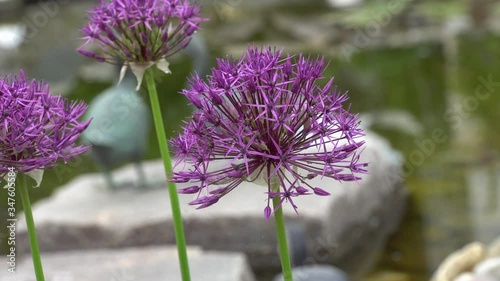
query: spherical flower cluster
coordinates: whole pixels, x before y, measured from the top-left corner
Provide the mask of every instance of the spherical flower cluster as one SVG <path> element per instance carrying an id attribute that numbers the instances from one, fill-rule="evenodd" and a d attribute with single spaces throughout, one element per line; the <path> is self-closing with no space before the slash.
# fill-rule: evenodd
<path id="1" fill-rule="evenodd" d="M 244 181 L 262 181 L 268 188 L 262 192 L 267 195 L 267 206 L 263 209 L 266 220 L 271 216 L 270 199 L 280 197 L 280 205 L 287 200 L 297 212 L 297 207 L 293 201 L 293 197 L 315 194 L 321 196 L 330 195 L 324 189 L 309 184 L 308 180 L 318 177 L 327 177 L 342 181 L 355 181 L 361 179 L 359 174 L 366 173 L 366 163 L 359 163 L 360 149 L 364 143 L 357 116 L 351 113 L 342 105 L 347 99 L 346 93 L 339 93 L 331 78 L 322 86 L 317 85 L 324 71 L 324 59 L 310 59 L 302 55 L 281 57 L 282 52 L 275 49 L 250 48 L 237 62 L 231 58 L 217 60 L 217 66 L 205 81 L 196 76 L 190 80 L 190 89 L 182 92 L 196 108 L 192 118 L 184 127 L 184 132 L 170 142 L 178 156 L 177 165 L 184 163 L 184 170 L 173 173 L 172 181 L 179 183 L 193 183 L 190 187 L 179 189 L 180 193 L 197 194 L 196 199 L 189 204 L 203 208 L 212 205 Z"/>
<path id="2" fill-rule="evenodd" d="M 60 96 L 56 96 L 49 93 L 49 87 L 46 82 L 29 81 L 22 70 L 18 76 L 12 77 L 7 76 L 0 79 L 0 179 L 12 167 L 18 172 L 26 173 L 38 169 L 46 169 L 54 167 L 59 159 L 66 161 L 86 151 L 88 147 L 75 145 L 75 142 L 82 131 L 86 129 L 90 121 L 80 123 L 78 120 L 86 110 L 86 105 L 81 102 L 69 102 Z"/>
<path id="3" fill-rule="evenodd" d="M 142 79 L 142 74 L 136 74 L 156 64 L 165 72 L 169 72 L 168 63 L 165 59 L 186 47 L 203 19 L 200 15 L 200 6 L 191 4 L 186 0 L 111 0 L 108 4 L 105 0 L 101 0 L 100 4 L 89 11 L 89 23 L 82 30 L 85 42 L 78 52 L 99 61 L 112 63 L 125 62 L 125 66 L 129 65 L 137 76 Z M 103 52 L 98 54 L 83 48 L 95 41 Z"/>

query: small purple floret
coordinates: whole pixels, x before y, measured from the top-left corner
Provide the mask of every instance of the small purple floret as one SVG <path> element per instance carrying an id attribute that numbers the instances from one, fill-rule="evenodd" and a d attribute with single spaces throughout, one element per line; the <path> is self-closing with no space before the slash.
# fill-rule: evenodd
<path id="1" fill-rule="evenodd" d="M 316 187 L 317 188 L 312 188 L 314 193 L 315 194 L 321 196 L 327 196 L 331 195 L 331 194 L 324 190 L 320 188 Z"/>
<path id="2" fill-rule="evenodd" d="M 271 206 L 266 206 L 264 210 L 264 215 L 267 221 L 268 220 L 269 220 L 270 217 L 272 213 L 272 211 L 270 207 Z"/>
<path id="3" fill-rule="evenodd" d="M 325 65 L 324 58 L 313 59 L 302 55 L 282 57 L 282 52 L 275 49 L 259 49 L 250 47 L 238 61 L 231 58 L 217 60 L 217 65 L 205 80 L 195 75 L 190 80 L 190 88 L 182 92 L 197 109 L 184 127 L 184 132 L 170 142 L 176 153 L 178 164 L 192 164 L 188 169 L 174 173 L 171 181 L 178 182 L 188 181 L 201 187 L 197 199 L 189 204 L 204 207 L 212 205 L 244 181 L 257 181 L 262 178 L 267 184 L 267 205 L 263 212 L 267 220 L 271 215 L 270 198 L 280 198 L 279 208 L 285 201 L 297 211 L 293 198 L 306 195 L 326 196 L 331 194 L 321 188 L 310 186 L 309 180 L 326 177 L 344 181 L 355 181 L 361 179 L 360 174 L 366 173 L 366 163 L 358 163 L 360 153 L 364 144 L 362 130 L 359 126 L 358 116 L 349 112 L 349 106 L 344 105 L 348 97 L 333 85 L 333 79 L 326 80 L 321 87 L 317 81 L 323 80 Z M 224 185 L 223 189 L 210 193 L 211 185 Z M 271 181 L 279 183 L 280 191 L 270 185 Z"/>

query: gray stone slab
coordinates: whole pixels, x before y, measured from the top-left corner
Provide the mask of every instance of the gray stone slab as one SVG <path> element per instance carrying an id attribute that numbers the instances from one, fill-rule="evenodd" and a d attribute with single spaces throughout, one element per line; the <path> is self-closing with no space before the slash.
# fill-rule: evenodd
<path id="1" fill-rule="evenodd" d="M 331 263 L 351 273 L 358 272 L 369 267 L 388 237 L 397 227 L 404 210 L 406 194 L 397 175 L 401 166 L 399 156 L 389 147 L 388 142 L 369 132 L 366 137 L 366 148 L 361 159 L 371 163 L 368 174 L 359 182 L 343 184 L 331 179 L 314 179 L 311 184 L 327 189 L 332 195 L 327 197 L 305 196 L 293 199 L 299 208 L 299 217 L 287 203 L 284 209 L 287 223 L 297 223 L 305 229 L 305 243 L 307 247 L 306 263 Z M 59 189 L 52 197 L 40 202 L 33 207 L 42 252 L 78 249 L 112 248 L 175 243 L 168 192 L 161 182 L 165 181 L 161 160 L 144 163 L 148 181 L 160 183 L 160 188 L 145 190 L 126 188 L 114 192 L 106 189 L 104 180 L 101 175 L 95 174 L 81 176 Z M 205 249 L 242 252 L 246 253 L 253 268 L 257 270 L 274 270 L 280 267 L 275 237 L 273 220 L 266 221 L 262 213 L 266 203 L 265 188 L 251 183 L 244 183 L 211 207 L 198 211 L 186 203 L 194 198 L 190 195 L 180 195 L 183 217 L 188 245 L 199 245 Z M 114 178 L 120 180 L 125 187 L 128 182 L 137 181 L 136 174 L 131 165 L 115 172 Z M 24 223 L 20 215 L 17 238 L 19 252 L 29 252 Z"/>
<path id="2" fill-rule="evenodd" d="M 150 247 L 134 248 L 115 250 L 108 249 L 69 251 L 43 254 L 42 259 L 45 275 L 47 281 L 164 281 L 181 281 L 179 266 L 177 260 L 177 252 L 175 248 L 163 246 Z M 255 277 L 251 271 L 244 254 L 238 253 L 204 252 L 197 248 L 192 248 L 188 250 L 192 280 L 215 281 L 255 281 Z M 17 266 L 15 275 L 4 270 L 0 270 L 0 280 L 7 281 L 34 281 L 35 277 L 31 257 L 25 257 Z M 6 264 L 3 258 L 0 259 L 2 266 Z"/>
<path id="3" fill-rule="evenodd" d="M 316 265 L 312 266 L 298 267 L 293 269 L 292 273 L 294 281 L 313 281 L 311 280 L 318 281 L 350 281 L 347 277 L 343 272 L 339 270 L 334 267 L 325 265 Z M 283 274 L 278 274 L 272 281 L 284 281 Z"/>

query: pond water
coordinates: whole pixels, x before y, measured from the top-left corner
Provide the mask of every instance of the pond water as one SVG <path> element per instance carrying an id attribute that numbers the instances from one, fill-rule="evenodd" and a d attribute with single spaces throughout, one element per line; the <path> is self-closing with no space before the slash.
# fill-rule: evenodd
<path id="1" fill-rule="evenodd" d="M 500 34 L 474 30 L 464 31 L 449 39 L 429 36 L 429 40 L 413 42 L 361 48 L 347 58 L 341 51 L 339 41 L 351 32 L 349 28 L 323 33 L 338 25 L 337 19 L 344 20 L 345 26 L 363 26 L 370 18 L 372 13 L 354 11 L 341 13 L 329 11 L 325 6 L 301 8 L 266 7 L 264 12 L 257 6 L 224 6 L 225 1 L 204 8 L 214 17 L 200 33 L 209 43 L 212 59 L 228 52 L 234 53 L 245 48 L 247 41 L 283 46 L 287 50 L 326 55 L 332 61 L 327 72 L 335 77 L 337 85 L 342 89 L 348 90 L 354 111 L 362 112 L 372 129 L 389 139 L 394 147 L 400 151 L 405 163 L 405 184 L 411 194 L 407 211 L 400 228 L 391 238 L 374 272 L 366 280 L 403 280 L 426 280 L 446 255 L 471 241 L 489 242 L 500 234 L 500 122 Z M 98 93 L 111 85 L 111 81 L 100 81 L 82 77 L 80 69 L 88 62 L 72 52 L 79 43 L 73 30 L 84 22 L 83 13 L 89 4 L 68 4 L 29 40 L 16 52 L 7 52 L 9 59 L 0 56 L 0 72 L 23 67 L 31 75 L 64 84 L 61 88 L 69 98 L 89 101 Z M 183 56 L 175 60 L 171 68 L 174 74 L 161 81 L 160 90 L 167 133 L 170 137 L 190 111 L 183 97 L 178 94 L 193 63 Z M 42 186 L 32 192 L 35 201 L 48 196 L 59 186 L 80 174 L 98 171 L 88 157 L 84 156 L 69 164 L 68 168 L 47 172 Z M 445 21 L 464 11 L 458 4 L 443 14 L 433 15 L 434 10 L 426 6 L 421 11 L 431 11 L 427 22 Z M 152 134 L 147 159 L 158 157 L 156 137 Z M 37 11 L 36 6 L 26 12 L 27 17 Z M 0 206 L 0 220 L 5 213 L 3 202 Z M 57 38 L 57 47 L 51 47 L 51 38 Z M 5 193 L 0 193 L 0 200 L 6 202 Z M 45 68 L 55 72 L 41 74 Z M 65 39 L 61 34 L 73 34 Z M 373 41 L 385 41 L 377 36 Z M 381 8 L 373 6 L 371 11 Z"/>

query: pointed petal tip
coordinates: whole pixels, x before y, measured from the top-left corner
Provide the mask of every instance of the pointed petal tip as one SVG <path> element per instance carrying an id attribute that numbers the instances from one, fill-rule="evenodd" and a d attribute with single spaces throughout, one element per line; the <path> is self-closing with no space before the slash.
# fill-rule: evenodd
<path id="1" fill-rule="evenodd" d="M 189 186 L 191 187 L 182 188 L 178 189 L 177 192 L 179 194 L 194 194 L 199 192 L 201 188 L 202 187 L 196 186 Z"/>

